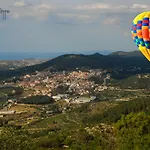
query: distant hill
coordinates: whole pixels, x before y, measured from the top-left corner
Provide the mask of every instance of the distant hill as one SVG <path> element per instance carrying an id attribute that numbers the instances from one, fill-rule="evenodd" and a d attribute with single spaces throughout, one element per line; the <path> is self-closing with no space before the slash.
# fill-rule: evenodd
<path id="1" fill-rule="evenodd" d="M 118 52 L 114 52 L 108 55 L 113 56 L 119 56 L 132 57 L 142 57 L 142 53 L 139 51 L 123 52 L 125 51 L 116 51 Z"/>
<path id="2" fill-rule="evenodd" d="M 126 88 L 133 89 L 150 89 L 150 83 L 149 85 L 150 79 L 150 74 L 137 74 L 139 75 L 135 75 L 122 80 L 116 81 L 111 85 L 115 86 L 119 86 L 117 87 L 128 89 Z"/>
<path id="3" fill-rule="evenodd" d="M 0 70 L 9 70 L 9 69 L 13 70 L 19 68 L 27 66 L 29 66 L 42 63 L 43 62 L 47 61 L 47 59 L 24 59 L 22 60 L 0 60 Z"/>
<path id="4" fill-rule="evenodd" d="M 108 55 L 102 55 L 98 53 L 93 54 L 93 55 L 73 54 L 65 54 L 40 64 L 25 67 L 14 70 L 8 71 L 0 71 L 0 75 L 1 79 L 4 77 L 20 76 L 20 75 L 32 73 L 36 71 L 41 71 L 46 69 L 54 71 L 71 70 L 73 70 L 77 68 L 84 68 L 95 69 L 99 68 L 106 69 L 112 69 L 115 73 L 115 70 L 116 68 L 121 70 L 120 72 L 123 74 L 127 74 L 131 73 L 128 71 L 133 70 L 132 73 L 140 73 L 138 72 L 146 73 L 150 72 L 149 67 L 150 69 L 150 64 L 144 56 L 140 55 L 137 58 L 137 54 L 135 54 L 139 52 L 118 52 Z M 126 56 L 128 57 L 123 57 L 119 54 L 127 54 L 122 56 Z M 138 70 L 134 68 L 139 68 L 139 70 Z M 117 74 L 120 76 L 120 73 Z"/>

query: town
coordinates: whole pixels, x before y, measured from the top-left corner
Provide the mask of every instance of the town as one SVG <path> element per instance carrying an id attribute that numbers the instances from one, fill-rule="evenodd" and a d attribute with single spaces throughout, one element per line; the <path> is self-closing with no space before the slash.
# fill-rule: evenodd
<path id="1" fill-rule="evenodd" d="M 39 95 L 46 95 L 51 96 L 55 99 L 59 99 L 59 97 L 67 95 L 70 96 L 82 96 L 91 95 L 96 92 L 101 91 L 108 89 L 107 85 L 106 84 L 107 80 L 110 80 L 110 75 L 111 74 L 107 73 L 107 70 L 97 69 L 98 70 L 94 70 L 82 71 L 81 70 L 75 71 L 70 71 L 54 72 L 52 73 L 48 71 L 39 72 L 35 72 L 37 73 L 31 75 L 27 74 L 21 77 L 17 81 L 13 82 L 5 82 L 0 86 L 16 86 L 20 87 L 24 89 L 24 97 Z M 101 85 L 97 84 L 93 81 L 90 81 L 89 78 L 93 76 L 97 76 L 103 80 Z"/>
<path id="2" fill-rule="evenodd" d="M 11 106 L 17 105 L 20 101 L 20 99 L 24 99 L 29 97 L 38 96 L 47 96 L 53 99 L 55 102 L 63 100 L 70 105 L 70 104 L 74 104 L 87 103 L 93 101 L 97 99 L 96 94 L 100 92 L 101 91 L 107 90 L 108 88 L 113 89 L 113 87 L 111 87 L 107 86 L 107 82 L 111 79 L 111 77 L 107 70 L 98 69 L 88 70 L 81 71 L 81 70 L 77 68 L 77 70 L 73 71 L 63 71 L 55 72 L 45 71 L 39 72 L 37 71 L 33 74 L 27 74 L 18 78 L 14 78 L 10 81 L 3 81 L 3 82 L 0 86 L 2 88 L 13 87 L 17 87 L 23 89 L 23 90 L 22 94 L 16 97 L 15 96 L 12 98 L 5 94 L 6 96 L 7 102 L 3 104 L 3 106 L 0 112 L 0 115 L 9 114 L 14 114 L 15 112 L 14 110 L 10 110 Z M 94 81 L 89 79 L 93 77 L 97 77 L 101 80 L 101 84 L 94 83 L 96 82 Z M 14 88 L 11 92 L 15 95 L 16 92 Z"/>

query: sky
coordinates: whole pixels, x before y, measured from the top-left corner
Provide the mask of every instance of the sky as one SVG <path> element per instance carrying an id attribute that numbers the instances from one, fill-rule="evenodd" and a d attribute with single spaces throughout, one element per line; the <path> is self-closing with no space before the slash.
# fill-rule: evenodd
<path id="1" fill-rule="evenodd" d="M 110 0 L 88 0 L 0 0 L 0 8 L 4 10 L 10 10 L 10 13 L 7 14 L 7 19 L 5 20 L 2 19 L 2 14 L 0 14 L 0 52 L 73 52 L 92 51 L 118 51 L 122 50 L 125 51 L 129 51 L 138 50 L 131 37 L 131 32 L 132 21 L 136 15 L 141 12 L 150 10 L 150 0 Z"/>

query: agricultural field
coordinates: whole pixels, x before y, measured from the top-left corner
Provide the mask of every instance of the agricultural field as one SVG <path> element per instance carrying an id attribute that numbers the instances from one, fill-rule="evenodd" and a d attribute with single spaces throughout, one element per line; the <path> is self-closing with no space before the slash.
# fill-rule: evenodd
<path id="1" fill-rule="evenodd" d="M 110 149 L 130 147 L 135 146 L 129 141 L 125 141 L 127 137 L 134 136 L 130 134 L 132 133 L 136 133 L 135 137 L 135 143 L 136 141 L 136 136 L 140 136 L 144 143 L 145 149 L 148 147 L 147 142 L 143 139 L 148 140 L 150 133 L 147 124 L 149 124 L 149 116 L 150 112 L 149 103 L 150 103 L 149 98 L 137 98 L 133 100 L 124 102 L 105 101 L 94 102 L 69 106 L 68 110 L 61 112 L 61 105 L 67 107 L 67 103 L 63 102 L 59 102 L 50 104 L 43 105 L 27 104 L 19 104 L 13 107 L 9 110 L 14 110 L 18 113 L 5 117 L 5 123 L 2 123 L 3 119 L 1 117 L 1 129 L 7 136 L 0 138 L 0 142 L 1 142 L 13 133 L 15 134 L 13 138 L 19 134 L 19 135 L 27 141 L 30 140 L 30 149 L 40 149 L 44 150 L 51 149 L 89 149 Z M 139 125 L 134 127 L 131 133 L 128 132 L 128 129 L 131 130 L 130 126 L 126 126 L 126 120 L 129 124 L 131 119 L 133 121 L 139 119 Z M 123 129 L 125 133 L 123 137 L 120 128 L 124 128 Z M 142 123 L 145 123 L 139 118 L 145 119 L 146 123 L 146 126 Z M 139 142 L 139 138 L 137 138 L 139 144 L 138 146 L 141 150 L 141 143 Z M 144 129 L 146 127 L 148 131 L 145 134 Z M 141 132 L 140 125 L 142 125 L 143 130 Z M 23 136 L 28 135 L 28 140 Z M 23 146 L 28 147 L 28 143 Z M 139 130 L 138 134 L 135 130 Z M 19 143 L 21 147 L 23 143 Z M 7 140 L 12 144 L 12 141 Z M 121 144 L 117 145 L 119 141 Z M 120 142 L 121 138 L 123 140 Z M 13 132 L 15 129 L 15 133 Z"/>

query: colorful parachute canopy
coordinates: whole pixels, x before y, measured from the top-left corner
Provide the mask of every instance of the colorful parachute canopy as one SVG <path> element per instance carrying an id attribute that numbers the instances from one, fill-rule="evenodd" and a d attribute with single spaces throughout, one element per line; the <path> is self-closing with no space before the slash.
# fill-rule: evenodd
<path id="1" fill-rule="evenodd" d="M 150 12 L 144 12 L 136 16 L 134 20 L 133 19 L 132 31 L 131 29 L 133 40 L 134 38 L 134 41 L 139 48 L 139 49 L 148 60 L 150 61 Z"/>

